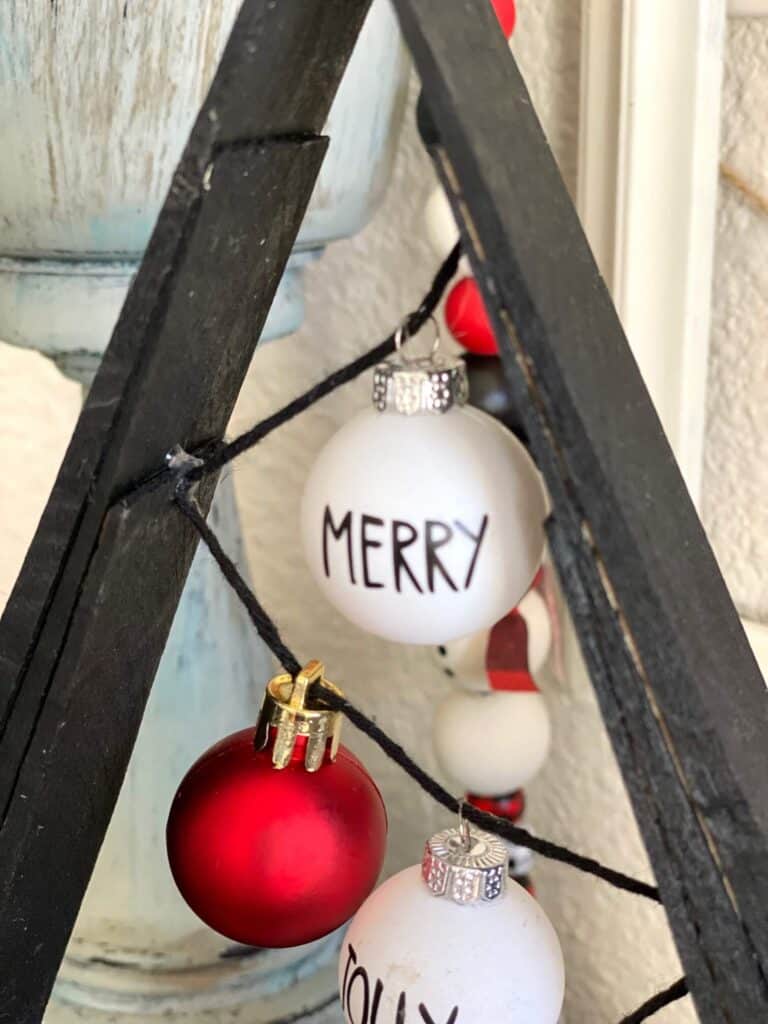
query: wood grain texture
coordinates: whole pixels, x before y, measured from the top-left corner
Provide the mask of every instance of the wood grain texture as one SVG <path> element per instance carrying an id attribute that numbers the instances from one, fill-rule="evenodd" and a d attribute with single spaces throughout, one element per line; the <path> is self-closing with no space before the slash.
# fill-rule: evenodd
<path id="1" fill-rule="evenodd" d="M 768 695 L 719 572 L 540 127 L 523 82 L 483 0 L 468 0 L 447 14 L 439 0 L 395 0 L 443 144 L 432 152 L 457 214 L 478 281 L 497 330 L 504 364 L 555 504 L 552 545 L 601 706 L 651 859 L 701 1019 L 708 1024 L 764 1019 L 767 1005 L 768 921 L 765 908 L 768 891 Z"/>
<path id="2" fill-rule="evenodd" d="M 197 120 L 147 250 L 82 413 L 40 526 L 0 625 L 0 1020 L 23 1024 L 39 1021 L 125 771 L 145 701 L 196 543 L 174 514 L 168 482 L 127 504 L 118 500 L 133 483 L 163 464 L 165 453 L 177 442 L 192 450 L 222 435 L 315 182 L 327 141 L 318 135 L 367 8 L 366 0 L 245 1 L 207 101 Z M 303 75 L 296 78 L 285 53 L 305 52 Z"/>
<path id="3" fill-rule="evenodd" d="M 74 252 L 99 256 L 140 254 L 168 187 L 168 175 L 178 160 L 195 117 L 205 95 L 238 9 L 238 0 L 187 0 L 181 5 L 171 0 L 88 0 L 84 2 L 38 3 L 10 0 L 0 6 L 0 119 L 5 143 L 0 152 L 0 218 L 3 253 L 41 256 Z"/>

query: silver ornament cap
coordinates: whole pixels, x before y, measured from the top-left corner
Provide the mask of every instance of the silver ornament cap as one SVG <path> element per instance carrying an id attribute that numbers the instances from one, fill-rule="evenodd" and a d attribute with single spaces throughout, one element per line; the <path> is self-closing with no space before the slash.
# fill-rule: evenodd
<path id="1" fill-rule="evenodd" d="M 508 870 L 508 854 L 502 841 L 492 834 L 465 824 L 461 827 L 444 829 L 427 841 L 422 862 L 422 878 L 429 889 L 434 895 L 448 898 L 459 904 L 467 904 L 493 901 L 502 897 L 506 890 Z"/>
<path id="2" fill-rule="evenodd" d="M 407 357 L 402 350 L 402 345 L 408 335 L 406 325 L 401 326 L 395 334 L 396 357 L 375 367 L 373 378 L 373 406 L 380 412 L 393 411 L 406 415 L 421 413 L 445 413 L 454 407 L 466 404 L 469 396 L 468 378 L 465 363 L 460 357 L 448 356 L 438 352 L 440 340 L 435 320 L 435 339 L 431 354 L 423 357 Z"/>

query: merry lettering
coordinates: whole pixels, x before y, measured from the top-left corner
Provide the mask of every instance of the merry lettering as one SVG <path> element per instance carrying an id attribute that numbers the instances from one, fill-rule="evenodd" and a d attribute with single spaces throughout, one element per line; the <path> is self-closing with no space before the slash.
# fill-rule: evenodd
<path id="1" fill-rule="evenodd" d="M 488 514 L 484 515 L 476 528 L 456 519 L 448 522 L 431 518 L 417 525 L 402 519 L 388 520 L 364 513 L 357 514 L 350 510 L 336 516 L 327 504 L 323 513 L 322 534 L 323 565 L 326 577 L 331 577 L 331 551 L 341 552 L 350 583 L 372 589 L 391 587 L 401 593 L 406 586 L 422 593 L 434 593 L 439 586 L 455 591 L 466 590 L 470 587 L 488 525 Z M 464 566 L 462 573 L 449 573 L 443 559 L 449 545 L 451 553 L 460 552 Z"/>
<path id="2" fill-rule="evenodd" d="M 341 1006 L 351 1024 L 408 1024 L 412 1021 L 417 1021 L 421 1024 L 459 1024 L 459 1007 L 455 1006 L 445 1021 L 437 1020 L 432 1016 L 424 1003 L 419 1003 L 417 1007 L 418 1018 L 407 1015 L 407 996 L 405 991 L 401 991 L 398 998 L 394 1019 L 385 1021 L 378 1016 L 384 987 L 380 978 L 372 988 L 366 968 L 358 964 L 357 954 L 352 946 L 348 944 L 348 953 L 341 990 Z M 360 1018 L 353 1017 L 351 1003 L 354 994 L 356 1005 L 360 1005 Z"/>

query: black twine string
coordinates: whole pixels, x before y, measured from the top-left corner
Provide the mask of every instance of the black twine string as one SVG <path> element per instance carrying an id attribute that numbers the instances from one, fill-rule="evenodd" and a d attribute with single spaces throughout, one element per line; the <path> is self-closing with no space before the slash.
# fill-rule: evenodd
<path id="1" fill-rule="evenodd" d="M 217 450 L 204 460 L 203 464 L 190 470 L 185 476 L 193 483 L 218 470 L 249 449 L 257 444 L 278 427 L 284 424 L 341 386 L 351 381 L 383 360 L 395 351 L 395 338 L 397 331 L 393 331 L 384 341 L 344 366 L 337 370 L 277 411 Z M 433 314 L 447 286 L 456 273 L 460 256 L 460 244 L 457 243 L 436 274 L 430 287 L 419 307 L 405 318 L 402 325 L 405 340 L 419 331 Z"/>
<path id="2" fill-rule="evenodd" d="M 383 342 L 333 373 L 301 395 L 227 444 L 220 445 L 200 463 L 190 461 L 176 470 L 178 480 L 175 490 L 175 502 L 197 531 L 227 580 L 243 604 L 256 630 L 288 673 L 295 676 L 302 665 L 283 640 L 277 627 L 220 544 L 214 532 L 208 525 L 194 498 L 193 487 L 196 481 L 218 470 L 257 444 L 271 432 L 344 384 L 352 380 L 394 351 L 396 335 L 394 331 Z M 439 804 L 455 814 L 461 809 L 466 819 L 498 836 L 607 882 L 617 888 L 661 903 L 658 888 L 563 846 L 538 837 L 502 818 L 489 814 L 458 800 L 418 765 L 396 741 L 345 698 L 325 690 L 321 698 L 327 707 L 340 711 Z M 423 303 L 404 320 L 405 336 L 415 334 L 433 313 L 457 268 L 460 252 L 458 243 L 436 275 Z M 655 996 L 622 1020 L 621 1024 L 640 1024 L 664 1007 L 685 996 L 688 992 L 687 981 L 683 978 Z"/>
<path id="3" fill-rule="evenodd" d="M 668 988 L 658 993 L 645 1002 L 635 1011 L 622 1019 L 621 1024 L 640 1024 L 665 1007 L 687 995 L 689 990 L 687 980 L 683 977 Z"/>
<path id="4" fill-rule="evenodd" d="M 190 493 L 191 485 L 186 475 L 181 477 L 176 489 L 176 502 L 192 523 L 219 566 L 225 578 L 240 599 L 258 633 L 287 672 L 295 677 L 301 669 L 301 665 L 282 639 L 276 626 L 221 546 L 217 537 L 208 525 L 195 500 Z"/>

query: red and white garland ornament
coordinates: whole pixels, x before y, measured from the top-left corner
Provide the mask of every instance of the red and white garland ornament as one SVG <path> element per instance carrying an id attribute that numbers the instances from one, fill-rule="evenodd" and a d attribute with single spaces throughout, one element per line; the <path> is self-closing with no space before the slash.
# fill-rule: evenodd
<path id="1" fill-rule="evenodd" d="M 524 690 L 513 692 L 472 693 L 456 690 L 443 699 L 437 707 L 433 723 L 433 744 L 436 757 L 444 774 L 464 791 L 485 795 L 508 794 L 527 785 L 538 773 L 545 762 L 550 749 L 551 731 L 550 719 L 545 700 L 529 675 Z"/>
<path id="2" fill-rule="evenodd" d="M 426 844 L 422 865 L 411 866 L 388 880 L 365 901 L 353 920 L 343 942 L 339 965 L 340 1000 L 347 1024 L 492 1024 L 557 1024 L 564 996 L 564 965 L 558 937 L 541 907 L 520 885 L 508 883 L 507 850 L 497 837 L 467 825 L 437 833 Z"/>
<path id="3" fill-rule="evenodd" d="M 515 609 L 491 628 L 440 646 L 437 650 L 439 663 L 458 689 L 439 705 L 433 725 L 433 745 L 443 771 L 466 790 L 466 800 L 478 808 L 519 825 L 525 805 L 523 787 L 538 773 L 546 758 L 551 740 L 547 707 L 534 681 L 531 670 L 538 672 L 551 652 L 553 633 L 550 608 L 538 588 L 545 585 L 543 570 L 537 575 L 536 584 Z M 533 893 L 529 877 L 533 856 L 529 849 L 507 842 L 511 875 Z M 497 727 L 505 730 L 504 743 L 496 747 Z"/>
<path id="4" fill-rule="evenodd" d="M 543 667 L 549 657 L 553 641 L 553 628 L 550 609 L 538 588 L 534 586 L 527 593 L 517 607 L 492 627 L 445 643 L 436 648 L 437 662 L 453 683 L 462 689 L 485 693 L 491 690 L 516 690 L 525 687 L 526 680 L 521 675 L 535 677 Z"/>
<path id="5" fill-rule="evenodd" d="M 272 948 L 301 945 L 328 934 L 348 921 L 374 887 L 383 863 L 387 828 L 386 810 L 378 789 L 361 762 L 339 743 L 341 714 L 316 706 L 315 694 L 319 687 L 341 692 L 323 677 L 323 666 L 317 661 L 309 663 L 294 679 L 289 675 L 276 676 L 268 685 L 258 725 L 229 736 L 203 754 L 182 780 L 172 805 L 167 826 L 167 851 L 173 878 L 193 911 L 214 930 L 244 945 Z"/>

